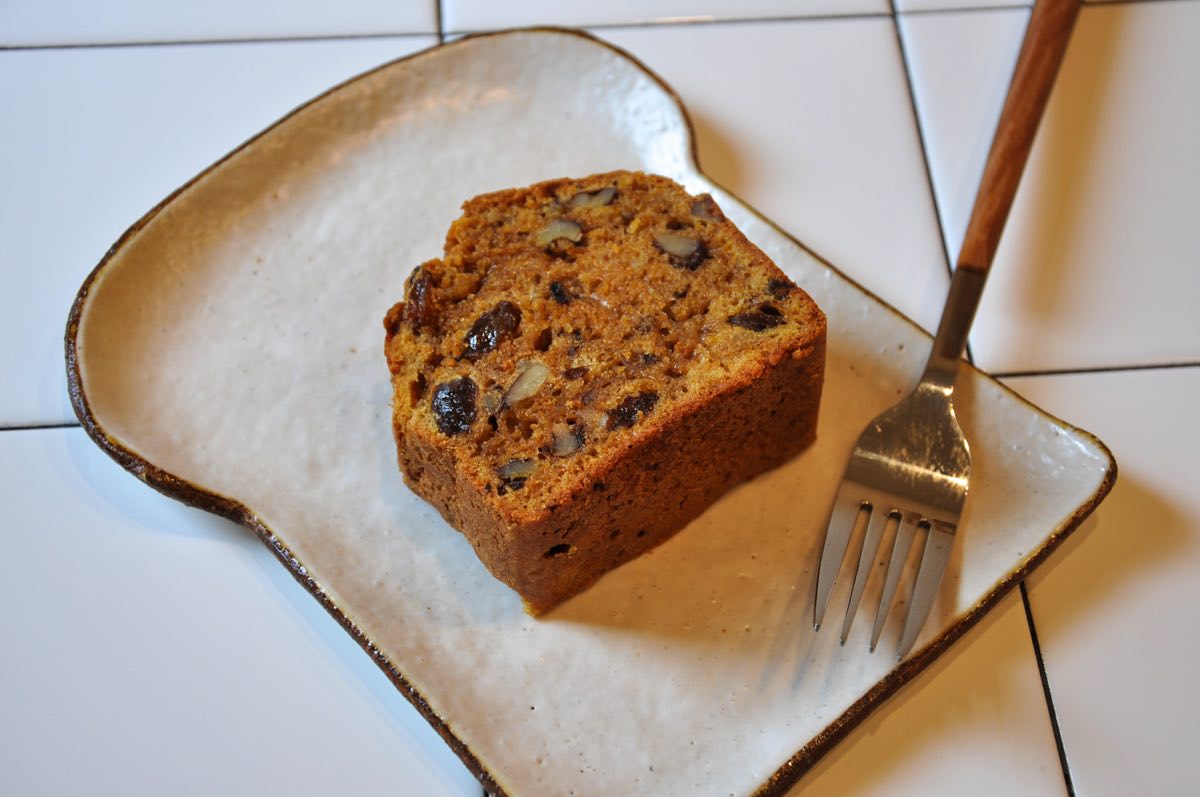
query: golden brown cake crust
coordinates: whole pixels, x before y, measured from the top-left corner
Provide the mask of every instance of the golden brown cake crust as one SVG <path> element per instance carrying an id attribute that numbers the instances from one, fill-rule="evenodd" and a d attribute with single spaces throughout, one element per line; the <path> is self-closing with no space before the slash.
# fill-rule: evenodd
<path id="1" fill-rule="evenodd" d="M 824 368 L 825 320 L 817 306 L 731 224 L 708 196 L 692 197 L 668 179 L 635 172 L 615 172 L 482 195 L 469 201 L 447 235 L 444 257 L 418 266 L 406 284 L 405 301 L 392 308 L 385 319 L 387 356 L 394 383 L 393 419 L 401 469 L 409 486 L 465 534 L 488 569 L 522 596 L 529 611 L 540 614 L 584 589 L 604 573 L 669 538 L 732 486 L 785 461 L 813 441 Z"/>

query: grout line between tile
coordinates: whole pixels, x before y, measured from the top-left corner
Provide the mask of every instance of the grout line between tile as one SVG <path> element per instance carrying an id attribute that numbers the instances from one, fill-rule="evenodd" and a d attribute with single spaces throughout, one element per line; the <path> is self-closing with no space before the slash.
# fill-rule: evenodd
<path id="1" fill-rule="evenodd" d="M 504 29 L 508 26 L 447 30 L 444 24 L 442 0 L 435 0 L 437 30 L 431 31 L 396 31 L 392 32 L 253 37 L 241 38 L 236 37 L 147 41 L 128 41 L 24 45 L 0 44 L 0 52 L 23 51 L 150 47 L 224 44 L 253 44 L 299 42 L 344 41 L 426 36 L 435 35 L 442 44 L 449 35 L 461 36 Z M 981 13 L 1030 9 L 1030 4 L 1015 3 L 992 6 L 959 6 L 928 9 L 898 10 L 892 1 L 890 12 L 858 12 L 843 14 L 824 14 L 718 18 L 706 17 L 679 17 L 656 20 L 557 26 L 598 30 L 724 24 L 882 19 L 886 17 L 917 16 L 970 13 Z M 1085 0 L 1085 5 L 1093 7 L 1193 2 L 1199 0 Z"/>
<path id="2" fill-rule="evenodd" d="M 1200 367 L 1200 360 L 1191 361 L 1087 367 L 1019 371 L 1008 371 L 988 372 L 994 378 L 999 379 L 1085 374 L 1135 372 L 1139 371 L 1184 369 Z M 1145 0 L 1159 2 L 1163 0 Z"/>
<path id="3" fill-rule="evenodd" d="M 1064 783 L 1068 797 L 1075 797 L 1076 793 L 1073 783 L 1050 686 L 1040 645 L 1025 582 L 1021 581 L 1019 587 L 1033 649 L 1043 689 L 1047 709 L 1064 779 Z"/>
<path id="4" fill-rule="evenodd" d="M 921 151 L 928 192 L 938 227 L 938 237 L 944 260 L 944 264 L 949 278 L 953 277 L 953 260 L 947 247 L 945 231 L 941 208 L 939 204 L 932 174 L 931 159 L 916 97 L 914 80 L 910 67 L 907 46 L 900 25 L 900 13 L 896 7 L 896 0 L 889 0 L 893 25 L 910 102 L 911 109 Z M 974 358 L 969 339 L 964 351 L 966 359 L 974 365 Z"/>
<path id="5" fill-rule="evenodd" d="M 59 423 L 0 425 L 0 433 L 14 431 L 47 430 L 77 428 L 81 428 L 80 422 L 61 422 Z"/>
<path id="6" fill-rule="evenodd" d="M 299 36 L 195 39 L 149 41 L 134 41 L 91 43 L 45 44 L 31 45 L 0 45 L 0 52 L 47 51 L 91 49 L 144 48 L 203 45 L 329 42 L 425 37 L 437 34 L 433 31 L 409 32 L 396 32 Z"/>
<path id="7" fill-rule="evenodd" d="M 921 149 L 927 188 L 934 208 L 938 226 L 939 238 L 944 258 L 944 263 L 948 275 L 952 275 L 951 256 L 947 248 L 944 225 L 941 210 L 938 204 L 931 168 L 931 160 L 916 98 L 914 81 L 910 67 L 908 53 L 904 37 L 900 27 L 899 13 L 894 0 L 888 0 L 892 10 L 893 26 L 899 51 L 915 127 Z"/>
<path id="8" fill-rule="evenodd" d="M 443 44 L 446 36 L 453 35 L 457 36 L 502 30 L 508 26 L 448 30 L 444 27 L 443 0 L 435 0 L 436 31 L 402 31 L 371 33 L 296 36 L 238 37 L 144 41 L 135 40 L 108 42 L 19 45 L 0 44 L 0 52 L 12 51 L 67 50 L 75 49 L 153 47 L 191 45 L 283 43 L 289 42 L 343 41 L 435 35 Z M 684 17 L 645 21 L 553 26 L 569 28 L 573 27 L 598 30 L 702 25 L 873 19 L 881 19 L 891 15 L 877 12 L 857 12 L 844 14 L 785 15 L 775 16 L 722 18 Z"/>
<path id="9" fill-rule="evenodd" d="M 713 25 L 732 25 L 766 23 L 790 23 L 816 21 L 865 20 L 876 20 L 888 18 L 891 13 L 869 12 L 857 12 L 844 14 L 786 15 L 773 16 L 717 18 L 709 17 L 678 17 L 655 20 L 568 25 L 552 25 L 552 27 L 579 28 L 593 31 L 650 28 L 683 27 Z M 468 35 L 506 29 L 502 27 L 495 28 L 484 27 L 447 30 L 445 35 Z"/>
<path id="10" fill-rule="evenodd" d="M 1031 3 L 1010 3 L 1001 5 L 922 8 L 907 10 L 895 10 L 896 14 L 907 17 L 932 16 L 951 14 L 968 14 L 998 12 L 1018 10 L 1028 11 L 1031 7 Z"/>
<path id="11" fill-rule="evenodd" d="M 1091 7 L 1117 6 L 1121 5 L 1142 4 L 1158 3 L 1179 2 L 1194 2 L 1197 0 L 1084 0 L 1084 5 Z"/>
<path id="12" fill-rule="evenodd" d="M 1032 8 L 1032 2 L 1014 2 L 999 5 L 979 6 L 952 6 L 932 8 L 921 8 L 906 10 L 897 10 L 896 13 L 902 16 L 934 16 L 952 14 L 969 14 L 1019 10 L 1028 11 Z M 1194 2 L 1198 0 L 1083 0 L 1083 6 L 1088 7 L 1098 7 L 1143 4 L 1178 2 Z"/>

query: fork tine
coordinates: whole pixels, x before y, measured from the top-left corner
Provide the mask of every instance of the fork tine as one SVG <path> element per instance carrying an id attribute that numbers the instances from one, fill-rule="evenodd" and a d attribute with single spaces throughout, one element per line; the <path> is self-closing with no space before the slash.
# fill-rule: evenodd
<path id="1" fill-rule="evenodd" d="M 900 520 L 893 543 L 883 589 L 877 610 L 869 647 L 870 651 L 874 652 L 891 607 L 897 586 L 909 555 L 916 529 L 913 523 Z"/>
<path id="2" fill-rule="evenodd" d="M 836 497 L 827 530 L 816 583 L 816 598 L 814 606 L 814 630 L 819 630 L 837 576 L 845 556 L 852 533 L 857 523 L 857 518 L 862 502 L 851 499 L 843 484 Z"/>
<path id="3" fill-rule="evenodd" d="M 913 590 L 911 603 L 906 618 L 899 648 L 898 658 L 903 658 L 912 647 L 930 611 L 948 561 L 952 545 L 954 527 L 947 524 L 934 522 L 930 526 Z"/>
<path id="4" fill-rule="evenodd" d="M 844 645 L 875 561 L 885 526 L 892 515 L 885 512 L 882 506 L 876 505 L 871 508 L 871 512 L 856 571 L 852 591 L 843 623 L 840 640 Z"/>

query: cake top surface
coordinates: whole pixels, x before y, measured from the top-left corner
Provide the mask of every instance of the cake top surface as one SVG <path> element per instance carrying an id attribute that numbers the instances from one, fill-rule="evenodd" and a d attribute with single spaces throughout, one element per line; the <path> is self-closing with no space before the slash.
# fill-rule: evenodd
<path id="1" fill-rule="evenodd" d="M 399 434 L 428 434 L 451 448 L 463 474 L 513 514 L 544 513 L 579 489 L 594 489 L 611 462 L 637 440 L 681 419 L 716 394 L 744 385 L 783 357 L 812 345 L 824 330 L 824 318 L 815 304 L 729 222 L 709 195 L 693 197 L 668 178 L 633 172 L 613 172 L 575 180 L 562 179 L 480 196 L 464 203 L 464 214 L 448 231 L 443 258 L 422 264 L 408 278 L 404 301 L 389 312 L 387 354 L 396 381 L 395 410 Z"/>

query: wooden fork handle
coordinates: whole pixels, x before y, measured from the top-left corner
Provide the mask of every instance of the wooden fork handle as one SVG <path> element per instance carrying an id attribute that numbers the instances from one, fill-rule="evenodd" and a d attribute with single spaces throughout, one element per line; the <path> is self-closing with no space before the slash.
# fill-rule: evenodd
<path id="1" fill-rule="evenodd" d="M 1080 0 L 1037 0 L 1032 12 L 1010 86 L 991 146 L 957 263 L 958 268 L 986 273 L 991 265 L 1040 121 L 1065 52 L 1080 6 Z"/>

